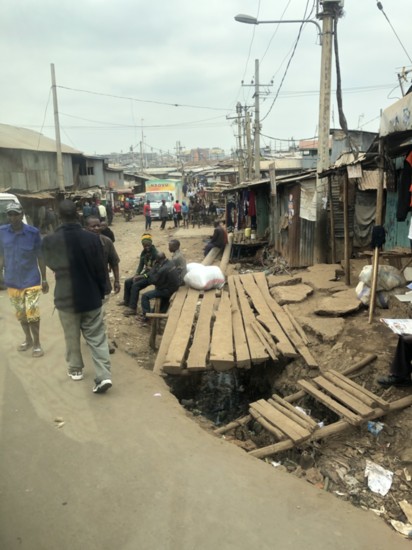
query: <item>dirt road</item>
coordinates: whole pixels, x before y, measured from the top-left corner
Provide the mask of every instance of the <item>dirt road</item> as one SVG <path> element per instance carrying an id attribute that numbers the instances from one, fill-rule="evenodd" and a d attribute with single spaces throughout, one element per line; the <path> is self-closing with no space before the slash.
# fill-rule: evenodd
<path id="1" fill-rule="evenodd" d="M 247 455 L 236 447 L 210 435 L 190 420 L 161 379 L 139 366 L 136 360 L 118 349 L 113 358 L 113 388 L 105 395 L 92 394 L 93 376 L 88 350 L 84 349 L 87 360 L 85 380 L 73 383 L 66 375 L 62 334 L 50 294 L 42 299 L 42 341 L 46 356 L 36 359 L 15 351 L 21 335 L 5 293 L 0 292 L 1 363 L 0 376 L 0 547 L 6 550 L 93 549 L 191 550 L 234 549 L 315 549 L 386 550 L 390 548 L 406 549 L 410 546 L 370 512 L 364 512 Z"/>

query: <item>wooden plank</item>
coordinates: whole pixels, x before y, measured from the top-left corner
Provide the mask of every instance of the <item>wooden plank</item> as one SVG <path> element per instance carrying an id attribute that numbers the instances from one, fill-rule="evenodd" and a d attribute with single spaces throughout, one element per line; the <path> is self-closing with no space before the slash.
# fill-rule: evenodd
<path id="1" fill-rule="evenodd" d="M 211 332 L 211 327 L 212 317 L 214 313 L 214 306 L 216 298 L 214 289 L 204 293 L 202 300 L 193 338 L 192 344 L 190 348 L 187 360 L 187 369 L 190 371 L 206 370 L 207 366 L 207 356 L 209 352 Z"/>
<path id="2" fill-rule="evenodd" d="M 291 412 L 295 415 L 300 418 L 301 422 L 304 422 L 305 426 L 311 431 L 320 427 L 315 420 L 308 415 L 304 414 L 295 407 L 288 402 L 283 399 L 279 396 L 275 394 L 272 395 L 272 400 Z"/>
<path id="3" fill-rule="evenodd" d="M 239 278 L 234 276 L 234 281 L 238 296 L 239 303 L 244 324 L 246 337 L 251 360 L 254 363 L 260 363 L 268 360 L 269 356 L 267 352 L 251 326 L 255 321 L 255 317 L 250 307 Z"/>
<path id="4" fill-rule="evenodd" d="M 306 393 L 310 394 L 317 400 L 325 405 L 330 409 L 340 416 L 344 417 L 350 424 L 355 425 L 359 424 L 363 419 L 333 399 L 322 392 L 309 382 L 302 379 L 298 381 L 298 385 L 304 389 Z"/>
<path id="5" fill-rule="evenodd" d="M 238 298 L 233 276 L 228 276 L 228 286 L 231 305 L 233 334 L 234 338 L 234 346 L 236 365 L 239 368 L 251 368 L 251 362 L 248 344 L 242 317 L 238 301 Z"/>
<path id="6" fill-rule="evenodd" d="M 224 371 L 229 370 L 235 366 L 233 346 L 232 316 L 231 311 L 231 307 L 228 292 L 223 291 L 220 300 L 213 329 L 210 350 L 210 361 L 215 370 L 220 371 Z"/>
<path id="7" fill-rule="evenodd" d="M 337 386 L 338 379 L 342 384 L 344 384 L 351 387 L 351 391 L 359 394 L 359 392 L 366 398 L 372 401 L 372 404 L 370 404 L 366 401 L 365 401 L 372 409 L 378 406 L 384 410 L 389 409 L 389 403 L 380 397 L 369 391 L 345 376 L 343 374 L 331 369 L 332 370 L 326 371 L 335 378 L 334 382 Z M 324 375 L 327 373 L 323 373 Z"/>
<path id="8" fill-rule="evenodd" d="M 271 341 L 266 337 L 267 333 L 260 323 L 256 322 L 251 325 L 253 329 L 265 348 L 272 360 L 275 361 L 277 360 L 277 353 L 276 346 L 273 341 Z"/>
<path id="9" fill-rule="evenodd" d="M 276 319 L 291 342 L 310 368 L 315 368 L 319 366 L 316 360 L 305 345 L 288 316 L 280 305 L 274 300 L 269 291 L 265 274 L 263 272 L 259 273 L 254 273 L 253 276 L 269 308 L 275 316 Z"/>
<path id="10" fill-rule="evenodd" d="M 199 292 L 193 289 L 188 289 L 187 296 L 181 311 L 179 322 L 176 322 L 177 317 L 171 319 L 178 328 L 168 348 L 163 366 L 164 372 L 172 374 L 183 368 L 183 364 L 188 347 L 197 305 L 199 298 Z"/>
<path id="11" fill-rule="evenodd" d="M 303 329 L 297 321 L 293 314 L 287 305 L 283 305 L 285 306 L 282 306 L 284 311 L 285 311 L 302 340 L 305 345 L 309 345 L 309 341 Z"/>
<path id="12" fill-rule="evenodd" d="M 245 291 L 251 299 L 254 307 L 258 313 L 258 319 L 267 329 L 275 339 L 277 344 L 277 348 L 282 355 L 289 357 L 295 357 L 299 356 L 282 328 L 267 305 L 265 297 L 262 295 L 260 287 L 256 283 L 252 274 L 246 274 L 239 277 Z"/>
<path id="13" fill-rule="evenodd" d="M 318 430 L 313 432 L 309 439 L 305 441 L 305 444 L 309 444 L 314 441 L 322 439 L 341 433 L 349 428 L 350 424 L 345 420 L 341 420 L 323 427 Z M 262 458 L 291 449 L 294 445 L 293 441 L 287 439 L 284 441 L 274 444 L 247 453 L 258 458 Z M 406 397 L 389 403 L 389 409 L 385 411 L 381 409 L 374 409 L 373 419 L 383 416 L 389 412 L 400 410 L 407 407 L 412 406 L 412 394 Z"/>
<path id="14" fill-rule="evenodd" d="M 153 370 L 153 373 L 160 374 L 170 343 L 171 343 L 177 327 L 176 319 L 178 319 L 187 295 L 188 287 L 180 287 L 175 295 L 169 311 L 170 317 L 167 322 L 165 328 L 161 341 L 161 343 L 156 358 Z"/>
<path id="15" fill-rule="evenodd" d="M 364 403 L 355 397 L 333 383 L 326 379 L 322 376 L 318 376 L 312 380 L 314 382 L 323 389 L 327 391 L 332 397 L 341 402 L 347 407 L 351 409 L 356 413 L 360 415 L 365 418 L 367 418 L 373 413 L 373 409 L 372 409 Z"/>
<path id="16" fill-rule="evenodd" d="M 270 423 L 259 413 L 255 410 L 251 408 L 250 409 L 250 414 L 254 419 L 258 421 L 261 426 L 271 433 L 280 441 L 285 440 L 287 436 L 281 431 L 275 427 Z"/>
<path id="17" fill-rule="evenodd" d="M 216 247 L 213 247 L 201 262 L 203 264 L 201 265 L 211 266 L 221 253 L 221 249 Z"/>
<path id="18" fill-rule="evenodd" d="M 223 252 L 222 258 L 219 266 L 223 274 L 226 275 L 227 266 L 228 266 L 230 259 L 233 241 L 233 237 L 234 237 L 233 233 L 229 233 L 228 236 L 228 243 L 227 243 Z"/>
<path id="19" fill-rule="evenodd" d="M 310 432 L 297 424 L 267 403 L 264 399 L 251 403 L 250 407 L 258 412 L 268 421 L 285 434 L 297 444 L 310 436 Z"/>

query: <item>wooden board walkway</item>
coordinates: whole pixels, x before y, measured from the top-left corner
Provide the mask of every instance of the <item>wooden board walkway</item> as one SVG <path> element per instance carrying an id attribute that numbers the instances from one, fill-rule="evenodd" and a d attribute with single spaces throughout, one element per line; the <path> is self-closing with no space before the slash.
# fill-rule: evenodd
<path id="1" fill-rule="evenodd" d="M 280 361 L 282 357 L 293 358 L 301 356 L 309 367 L 319 366 L 308 349 L 306 336 L 291 312 L 279 305 L 270 294 L 265 273 L 252 273 L 228 277 L 227 284 L 224 290 L 199 291 L 182 287 L 177 292 L 172 303 L 154 367 L 155 373 L 181 374 L 212 369 L 221 371 L 235 368 L 250 368 L 254 365 L 268 361 Z"/>

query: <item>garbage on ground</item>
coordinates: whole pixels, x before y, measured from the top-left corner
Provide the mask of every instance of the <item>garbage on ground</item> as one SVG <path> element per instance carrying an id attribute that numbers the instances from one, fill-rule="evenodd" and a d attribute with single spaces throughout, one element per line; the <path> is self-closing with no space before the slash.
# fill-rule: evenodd
<path id="1" fill-rule="evenodd" d="M 393 478 L 393 472 L 385 469 L 381 466 L 369 460 L 366 460 L 366 465 L 364 474 L 368 481 L 368 486 L 371 491 L 379 494 L 385 496 L 389 491 L 391 487 Z"/>
<path id="2" fill-rule="evenodd" d="M 391 519 L 390 522 L 396 531 L 405 536 L 405 537 L 412 538 L 412 524 L 406 524 L 400 521 L 395 520 Z"/>
<path id="3" fill-rule="evenodd" d="M 403 500 L 399 502 L 399 506 L 400 506 L 407 519 L 409 523 L 412 523 L 412 506 L 408 501 L 404 500 Z"/>
<path id="4" fill-rule="evenodd" d="M 378 422 L 368 421 L 367 426 L 368 431 L 374 435 L 378 435 L 382 430 L 384 426 L 384 424 L 380 422 Z"/>

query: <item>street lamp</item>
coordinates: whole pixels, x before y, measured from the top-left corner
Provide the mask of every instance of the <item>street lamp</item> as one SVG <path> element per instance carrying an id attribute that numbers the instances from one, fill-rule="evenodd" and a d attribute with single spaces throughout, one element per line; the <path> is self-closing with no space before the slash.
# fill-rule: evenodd
<path id="1" fill-rule="evenodd" d="M 320 46 L 322 43 L 322 31 L 320 26 L 318 22 L 314 20 L 310 19 L 296 20 L 259 20 L 252 16 L 244 14 L 238 14 L 233 18 L 237 21 L 243 23 L 256 25 L 263 24 L 273 24 L 296 23 L 310 23 L 314 24 L 317 28 L 320 42 Z"/>

